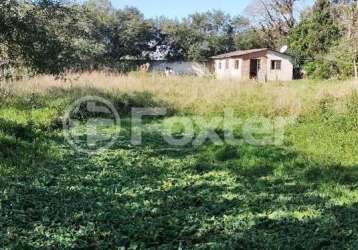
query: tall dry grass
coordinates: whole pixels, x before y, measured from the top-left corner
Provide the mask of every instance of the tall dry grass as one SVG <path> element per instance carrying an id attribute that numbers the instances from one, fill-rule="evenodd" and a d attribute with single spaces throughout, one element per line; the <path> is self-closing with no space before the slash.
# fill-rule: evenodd
<path id="1" fill-rule="evenodd" d="M 340 82 L 328 81 L 324 82 L 300 81 L 261 84 L 253 81 L 242 82 L 232 80 L 222 81 L 209 78 L 187 77 L 172 76 L 168 77 L 156 74 L 132 73 L 128 75 L 108 74 L 100 72 L 93 72 L 80 74 L 70 74 L 60 80 L 52 76 L 39 76 L 35 78 L 0 84 L 0 99 L 11 94 L 18 96 L 36 93 L 44 93 L 55 88 L 67 90 L 88 88 L 111 94 L 126 93 L 148 92 L 157 98 L 171 105 L 181 112 L 193 112 L 197 114 L 220 113 L 226 108 L 232 108 L 238 113 L 243 115 L 256 113 L 271 116 L 297 115 L 312 111 L 323 99 L 333 98 L 339 109 L 345 98 L 358 89 L 358 83 L 353 81 Z"/>

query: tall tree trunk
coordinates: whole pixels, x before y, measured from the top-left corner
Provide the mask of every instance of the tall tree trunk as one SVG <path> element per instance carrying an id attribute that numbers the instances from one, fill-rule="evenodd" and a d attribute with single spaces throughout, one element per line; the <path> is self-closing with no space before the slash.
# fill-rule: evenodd
<path id="1" fill-rule="evenodd" d="M 353 5 L 352 16 L 352 25 L 354 29 L 353 44 L 354 42 L 354 67 L 355 79 L 358 80 L 358 73 L 357 56 L 357 31 L 358 33 L 357 29 L 356 24 L 357 26 L 358 4 L 358 0 L 356 0 L 356 4 L 355 8 Z"/>
<path id="2" fill-rule="evenodd" d="M 356 58 L 354 58 L 353 65 L 354 65 L 354 69 L 355 79 L 358 80 L 358 68 Z"/>
<path id="3" fill-rule="evenodd" d="M 358 80 L 358 72 L 357 57 L 357 45 L 356 40 L 353 39 L 353 49 L 354 47 L 353 54 L 353 63 L 354 71 L 355 79 Z"/>

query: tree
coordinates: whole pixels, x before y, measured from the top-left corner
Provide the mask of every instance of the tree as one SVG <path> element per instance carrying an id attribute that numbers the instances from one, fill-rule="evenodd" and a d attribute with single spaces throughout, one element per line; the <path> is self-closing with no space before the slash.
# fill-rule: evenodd
<path id="1" fill-rule="evenodd" d="M 115 63 L 122 58 L 129 57 L 143 58 L 159 44 L 161 38 L 157 31 L 150 22 L 144 19 L 143 14 L 134 8 L 128 8 L 121 10 L 115 10 L 108 0 L 90 0 L 82 5 L 53 0 L 20 1 L 14 0 L 6 0 L 0 3 L 0 24 L 2 28 L 0 32 L 0 57 L 8 58 L 15 62 L 21 62 L 27 67 L 38 73 L 60 74 L 67 70 L 81 70 L 103 65 L 115 67 Z"/>
<path id="2" fill-rule="evenodd" d="M 156 30 L 151 23 L 145 20 L 143 15 L 137 8 L 126 8 L 122 10 L 116 10 L 112 19 L 108 26 L 108 35 L 109 43 L 107 48 L 109 57 L 112 59 L 117 60 L 127 56 L 138 58 L 142 58 L 155 49 L 155 47 L 159 41 L 156 34 Z"/>
<path id="3" fill-rule="evenodd" d="M 236 44 L 237 38 L 247 25 L 247 20 L 246 20 L 239 16 L 232 17 L 221 11 L 211 11 L 203 13 L 194 13 L 181 21 L 162 18 L 156 22 L 159 28 L 165 36 L 165 43 L 167 47 L 167 56 L 169 59 L 182 60 L 205 60 L 211 56 L 232 51 L 236 49 Z"/>
<path id="4" fill-rule="evenodd" d="M 358 79 L 358 67 L 357 63 L 358 57 L 358 0 L 334 0 L 335 8 L 341 25 L 343 30 L 345 31 L 346 35 L 342 38 L 338 47 L 338 51 L 332 51 L 330 57 L 335 55 L 337 59 L 343 58 L 341 53 L 337 54 L 337 52 L 345 52 L 345 56 L 343 56 L 344 60 L 340 64 L 347 64 L 347 55 L 349 59 L 350 58 L 349 62 L 352 66 L 354 73 L 355 78 Z"/>
<path id="5" fill-rule="evenodd" d="M 264 39 L 262 37 L 259 31 L 255 30 L 257 29 L 250 28 L 241 32 L 236 36 L 235 41 L 235 45 L 236 49 L 241 50 L 246 50 L 250 49 L 263 48 L 270 47 L 270 44 Z"/>
<path id="6" fill-rule="evenodd" d="M 247 11 L 252 16 L 256 19 L 256 23 L 254 24 L 262 34 L 261 36 L 265 39 L 269 47 L 276 48 L 282 46 L 285 42 L 287 36 L 290 31 L 294 26 L 296 22 L 294 9 L 295 5 L 299 0 L 255 0 L 252 4 L 248 6 Z"/>
<path id="7" fill-rule="evenodd" d="M 114 9 L 112 5 L 110 0 L 87 0 L 84 4 L 87 8 L 97 12 L 98 13 L 103 13 L 107 14 L 113 11 L 114 11 Z"/>
<path id="8" fill-rule="evenodd" d="M 27 66 L 32 68 L 40 73 L 58 74 L 70 69 L 83 68 L 92 63 L 96 56 L 103 53 L 103 48 L 92 36 L 92 30 L 93 26 L 88 12 L 80 6 L 76 5 L 67 6 L 60 3 L 45 0 L 34 3 L 28 8 L 23 18 L 24 24 L 21 30 L 21 35 L 17 38 L 17 42 L 21 45 L 21 51 Z"/>
<path id="9" fill-rule="evenodd" d="M 21 28 L 25 25 L 21 18 L 24 14 L 24 8 L 25 2 L 22 7 L 19 2 L 15 0 L 5 0 L 0 2 L 0 28 L 1 26 L 0 33 L 0 57 L 9 59 L 12 61 L 16 61 L 20 56 L 20 46 L 18 43 L 18 38 L 21 34 Z"/>
<path id="10" fill-rule="evenodd" d="M 189 25 L 177 21 L 167 20 L 160 29 L 165 36 L 166 56 L 169 60 L 192 60 L 200 59 L 201 55 L 201 45 L 203 45 L 203 39 L 195 29 L 191 29 Z"/>
<path id="11" fill-rule="evenodd" d="M 316 59 L 329 51 L 332 46 L 337 44 L 338 41 L 341 36 L 341 32 L 334 19 L 332 12 L 332 6 L 329 0 L 317 0 L 313 8 L 312 15 L 308 17 L 292 29 L 288 37 L 289 47 L 292 53 L 296 55 L 301 63 L 305 60 L 309 60 Z"/>
<path id="12" fill-rule="evenodd" d="M 0 3 L 0 20 L 2 28 L 0 32 L 0 44 L 2 57 L 6 57 L 17 67 L 23 66 L 37 73 L 43 73 L 58 74 L 63 72 L 68 69 L 74 69 L 80 67 L 86 67 L 90 62 L 95 60 L 96 55 L 103 52 L 103 48 L 96 41 L 92 36 L 92 22 L 87 11 L 77 4 L 65 5 L 58 1 L 41 0 L 35 1 L 23 1 L 7 0 Z"/>

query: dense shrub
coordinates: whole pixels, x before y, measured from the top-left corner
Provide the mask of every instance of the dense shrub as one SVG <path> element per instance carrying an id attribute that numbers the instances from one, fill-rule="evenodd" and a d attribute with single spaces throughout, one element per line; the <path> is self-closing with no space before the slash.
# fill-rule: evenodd
<path id="1" fill-rule="evenodd" d="M 328 79 L 333 78 L 338 75 L 338 71 L 337 67 L 334 63 L 328 62 L 322 60 L 318 60 L 318 61 L 309 62 L 304 65 L 304 70 L 306 74 L 307 77 L 313 79 Z"/>

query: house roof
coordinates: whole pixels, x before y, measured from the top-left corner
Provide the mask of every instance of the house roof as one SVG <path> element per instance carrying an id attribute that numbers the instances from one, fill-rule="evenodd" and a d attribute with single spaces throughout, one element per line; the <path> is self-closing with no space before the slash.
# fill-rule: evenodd
<path id="1" fill-rule="evenodd" d="M 240 50 L 232 52 L 219 55 L 211 57 L 211 59 L 218 59 L 229 58 L 234 57 L 241 56 L 258 52 L 267 51 L 272 51 L 276 53 L 283 54 L 281 55 L 289 56 L 289 55 L 279 52 L 266 48 L 262 48 L 260 49 L 242 50 Z"/>

